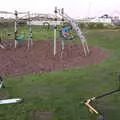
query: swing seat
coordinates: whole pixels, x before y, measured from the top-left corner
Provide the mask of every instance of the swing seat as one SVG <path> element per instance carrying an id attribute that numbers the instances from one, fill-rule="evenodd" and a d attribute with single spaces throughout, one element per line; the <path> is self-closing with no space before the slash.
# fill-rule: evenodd
<path id="1" fill-rule="evenodd" d="M 19 35 L 21 36 L 18 36 L 16 40 L 19 42 L 25 41 L 24 40 L 24 35 Z"/>

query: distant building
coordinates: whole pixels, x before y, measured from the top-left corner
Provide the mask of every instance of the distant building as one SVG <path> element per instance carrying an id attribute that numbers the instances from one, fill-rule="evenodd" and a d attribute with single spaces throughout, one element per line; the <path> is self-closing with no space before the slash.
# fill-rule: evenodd
<path id="1" fill-rule="evenodd" d="M 96 17 L 94 18 L 90 18 L 80 19 L 79 22 L 88 23 L 102 23 L 111 24 L 112 23 L 112 19 L 110 18 L 106 18 Z"/>
<path id="2" fill-rule="evenodd" d="M 35 14 L 31 15 L 31 24 L 34 25 L 47 25 L 47 24 L 51 25 L 55 25 L 55 16 L 51 14 Z M 60 18 L 58 18 L 57 25 L 60 25 L 61 23 Z"/>
<path id="3" fill-rule="evenodd" d="M 110 18 L 101 18 L 98 17 L 91 19 L 90 22 L 99 23 L 106 23 L 111 24 L 112 23 L 112 19 Z"/>
<path id="4" fill-rule="evenodd" d="M 115 24 L 120 24 L 120 18 L 116 16 L 117 17 L 113 17 L 112 20 L 112 22 Z"/>
<path id="5" fill-rule="evenodd" d="M 47 21 L 43 20 L 45 21 L 33 20 L 31 21 L 31 25 L 45 25 L 46 23 L 46 26 L 48 22 L 49 25 L 55 25 L 55 21 Z M 61 23 L 61 21 L 57 21 L 57 25 L 60 25 Z"/>
<path id="6" fill-rule="evenodd" d="M 107 14 L 102 15 L 101 17 L 97 17 L 89 18 L 81 19 L 80 22 L 84 22 L 91 23 L 89 22 L 95 23 L 99 23 L 112 24 L 112 17 Z"/>

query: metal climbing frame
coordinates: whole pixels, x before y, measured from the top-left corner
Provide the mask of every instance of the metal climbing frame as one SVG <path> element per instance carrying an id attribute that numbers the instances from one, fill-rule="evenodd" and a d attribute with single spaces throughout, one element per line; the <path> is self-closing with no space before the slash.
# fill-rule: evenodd
<path id="1" fill-rule="evenodd" d="M 55 7 L 56 15 L 58 13 L 61 17 L 62 15 L 62 20 L 64 18 L 65 19 L 70 23 L 75 30 L 77 34 L 81 41 L 84 52 L 84 55 L 87 56 L 90 52 L 90 50 L 89 50 L 87 42 L 84 35 L 83 34 L 76 21 L 70 17 L 66 14 L 64 13 L 64 9 L 63 8 L 61 9 L 57 9 L 57 7 Z"/>
<path id="2" fill-rule="evenodd" d="M 5 47 L 2 43 L 2 37 L 4 36 L 5 39 L 6 37 L 5 38 L 6 34 L 4 31 L 2 34 L 1 32 L 0 39 L 0 48 L 5 49 Z M 13 13 L 11 12 L 4 11 L 0 11 L 0 14 L 5 15 L 13 15 Z"/>
<path id="3" fill-rule="evenodd" d="M 30 45 L 32 46 L 33 45 L 32 36 L 32 30 L 31 21 L 30 12 L 28 12 L 28 24 L 29 28 L 28 35 L 28 47 L 29 49 Z"/>
<path id="4" fill-rule="evenodd" d="M 17 39 L 17 32 L 18 32 L 17 28 L 17 24 L 19 20 L 18 16 L 19 14 L 23 14 L 26 15 L 27 13 L 28 26 L 29 26 L 28 35 L 28 45 L 27 46 L 29 50 L 30 46 L 32 46 L 33 43 L 32 38 L 32 29 L 31 25 L 30 12 L 19 12 L 15 11 L 14 16 L 15 14 L 15 20 L 14 27 L 15 39 L 14 37 L 15 41 L 15 49 L 16 47 L 18 42 Z"/>
<path id="5" fill-rule="evenodd" d="M 17 45 L 18 42 L 17 39 L 17 34 L 18 30 L 17 27 L 18 21 L 22 19 L 23 18 L 19 18 L 18 15 L 21 14 L 25 15 L 26 16 L 27 14 L 28 28 L 29 28 L 28 33 L 28 42 L 27 47 L 29 48 L 31 44 L 31 47 L 33 43 L 32 38 L 32 30 L 31 23 L 30 12 L 19 12 L 15 11 L 14 13 L 12 12 L 0 11 L 0 14 L 6 14 L 13 15 L 16 17 L 13 19 L 14 23 L 14 45 L 16 49 Z M 0 44 L 0 48 L 5 48 L 1 43 Z"/>

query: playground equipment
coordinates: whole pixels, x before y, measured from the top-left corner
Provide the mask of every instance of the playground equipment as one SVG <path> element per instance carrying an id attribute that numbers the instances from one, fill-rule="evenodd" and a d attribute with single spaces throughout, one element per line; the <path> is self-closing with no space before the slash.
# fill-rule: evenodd
<path id="1" fill-rule="evenodd" d="M 14 99 L 10 99 L 0 100 L 0 104 L 6 104 L 19 103 L 23 102 L 23 99 L 19 98 L 12 98 Z"/>
<path id="2" fill-rule="evenodd" d="M 24 35 L 22 34 L 23 35 L 18 35 L 18 28 L 17 30 L 18 21 L 21 19 L 19 18 L 18 17 L 19 14 L 23 14 L 26 15 L 27 13 L 28 17 L 27 19 L 28 21 L 28 28 L 29 26 L 28 35 L 28 41 L 27 45 L 28 49 L 31 45 L 32 47 L 33 42 L 32 41 L 32 29 L 31 25 L 30 12 L 19 12 L 15 11 L 14 16 L 15 14 L 15 20 L 14 27 L 15 41 L 15 49 L 16 47 L 18 42 L 20 42 L 24 41 Z"/>
<path id="3" fill-rule="evenodd" d="M 44 22 L 43 24 L 43 28 L 47 28 L 48 31 L 50 29 L 50 25 L 49 22 Z"/>
<path id="4" fill-rule="evenodd" d="M 79 27 L 76 21 L 70 17 L 66 14 L 64 13 L 64 9 L 63 8 L 61 9 L 57 9 L 59 8 L 55 7 L 55 12 L 54 10 L 55 15 L 55 19 L 54 34 L 54 57 L 56 54 L 56 33 L 57 29 L 56 31 L 57 27 L 57 14 L 58 14 L 62 17 L 62 21 L 64 21 L 64 18 L 66 20 L 72 25 L 73 29 L 75 29 L 76 32 L 81 41 L 84 52 L 84 55 L 87 56 L 90 52 L 89 48 L 88 47 L 87 41 L 86 41 L 85 37 Z M 64 49 L 64 40 L 61 40 L 62 52 Z"/>
<path id="5" fill-rule="evenodd" d="M 2 44 L 1 37 L 0 38 L 0 48 L 4 49 L 5 48 Z"/>
<path id="6" fill-rule="evenodd" d="M 14 33 L 13 35 L 14 31 L 13 33 L 14 27 L 13 28 L 14 24 L 13 20 L 12 20 L 8 18 L 4 18 L 4 16 L 2 20 L 0 20 L 0 34 L 1 40 L 12 40 L 14 37 Z"/>
<path id="7" fill-rule="evenodd" d="M 8 99 L 0 100 L 0 104 L 8 104 L 15 103 L 19 103 L 23 102 L 23 99 L 21 98 L 11 98 L 13 99 Z M 3 88 L 5 88 L 4 81 L 2 77 L 0 75 L 0 89 Z"/>
<path id="8" fill-rule="evenodd" d="M 5 47 L 4 44 L 2 42 L 3 39 L 5 40 L 7 35 L 6 34 L 5 26 L 2 27 L 2 32 L 0 32 L 0 48 L 5 49 Z M 4 14 L 4 15 L 11 15 L 12 13 L 11 12 L 6 12 L 6 11 L 0 11 L 0 14 L 2 14 L 3 15 Z M 3 22 L 2 19 L 1 19 L 1 22 Z M 5 22 L 6 22 L 6 19 L 5 19 Z M 5 16 L 6 17 L 6 16 Z M 2 17 L 1 18 L 2 18 Z M 4 18 L 4 17 L 3 17 Z"/>
<path id="9" fill-rule="evenodd" d="M 0 75 L 0 88 L 4 88 L 5 87 L 4 84 L 3 79 Z"/>
<path id="10" fill-rule="evenodd" d="M 82 104 L 83 104 L 88 108 L 90 112 L 95 114 L 99 117 L 98 118 L 97 120 L 104 120 L 104 116 L 97 110 L 96 109 L 92 104 L 93 103 L 99 99 L 100 99 L 107 96 L 115 93 L 120 92 L 120 75 L 118 75 L 118 77 L 119 85 L 117 89 L 107 92 L 102 94 L 88 99 L 82 102 Z"/>
<path id="11" fill-rule="evenodd" d="M 15 11 L 13 14 L 12 12 L 0 11 L 0 14 L 5 14 L 14 15 L 15 17 L 11 19 L 10 18 L 11 22 L 14 22 L 14 47 L 16 48 L 18 43 L 24 41 L 25 36 L 22 34 L 18 34 L 18 25 L 19 21 L 23 20 L 23 18 L 24 16 L 20 18 L 19 19 L 18 15 L 25 15 L 26 16 L 27 14 L 27 18 L 25 18 L 25 21 L 28 21 L 28 30 L 29 28 L 28 33 L 28 38 L 27 47 L 28 49 L 31 45 L 32 47 L 33 42 L 32 41 L 32 30 L 31 23 L 30 12 L 19 12 Z M 2 48 L 5 46 L 1 46 L 1 43 L 0 46 Z M 9 36 L 10 36 L 9 32 L 8 35 Z"/>

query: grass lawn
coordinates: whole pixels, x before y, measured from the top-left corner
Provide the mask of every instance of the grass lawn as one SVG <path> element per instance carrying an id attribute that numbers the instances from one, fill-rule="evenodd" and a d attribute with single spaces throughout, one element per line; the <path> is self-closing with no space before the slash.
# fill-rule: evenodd
<path id="1" fill-rule="evenodd" d="M 1 105 L 0 110 L 0 120 L 37 120 L 33 114 L 32 115 L 33 111 L 41 110 L 42 111 L 52 111 L 52 120 L 94 120 L 94 118 L 89 112 L 84 105 L 80 103 L 83 97 L 87 98 L 98 95 L 102 93 L 116 88 L 116 76 L 113 74 L 116 72 L 120 72 L 120 31 L 116 31 L 88 30 L 86 37 L 88 38 L 88 44 L 93 46 L 96 45 L 105 49 L 108 49 L 112 53 L 110 57 L 105 61 L 98 64 L 85 66 L 86 67 L 75 68 L 64 70 L 60 70 L 48 73 L 33 75 L 29 75 L 17 77 L 7 77 L 5 82 L 6 88 L 0 90 L 0 95 L 6 95 L 0 98 L 7 98 L 20 97 L 24 98 L 24 102 L 20 104 Z M 120 120 L 120 113 L 119 115 L 120 108 L 120 93 L 103 98 L 98 101 L 98 107 L 104 114 L 108 120 Z M 34 39 L 50 39 L 51 41 L 53 35 L 53 31 L 43 32 L 36 29 L 36 31 L 33 31 Z M 36 34 L 39 33 L 40 37 Z M 80 40 L 76 40 L 77 43 Z"/>

